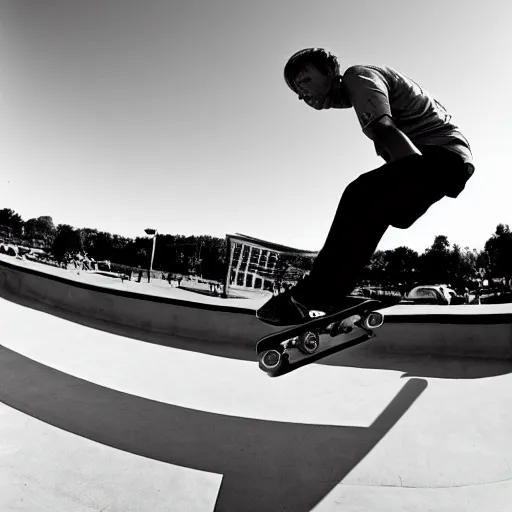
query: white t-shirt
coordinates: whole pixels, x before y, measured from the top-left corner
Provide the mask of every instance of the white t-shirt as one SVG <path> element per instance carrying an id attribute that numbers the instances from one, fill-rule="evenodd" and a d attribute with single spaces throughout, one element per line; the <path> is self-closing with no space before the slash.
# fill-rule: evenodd
<path id="1" fill-rule="evenodd" d="M 349 67 L 343 75 L 343 80 L 363 131 L 373 122 L 384 116 L 389 116 L 395 124 L 416 146 L 427 145 L 435 145 L 444 147 L 459 154 L 468 165 L 474 170 L 472 154 L 469 143 L 452 121 L 452 117 L 443 106 L 425 89 L 408 77 L 387 66 L 358 65 Z M 376 145 L 377 155 L 381 153 Z"/>

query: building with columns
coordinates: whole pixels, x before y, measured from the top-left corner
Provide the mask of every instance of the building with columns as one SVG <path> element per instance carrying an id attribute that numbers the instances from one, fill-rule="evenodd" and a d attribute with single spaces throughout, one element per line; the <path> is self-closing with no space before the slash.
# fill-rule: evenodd
<path id="1" fill-rule="evenodd" d="M 241 289 L 249 291 L 272 292 L 279 287 L 293 285 L 304 276 L 318 252 L 308 251 L 289 247 L 251 237 L 238 233 L 233 235 L 226 235 L 229 260 L 225 291 L 227 296 L 229 289 Z"/>

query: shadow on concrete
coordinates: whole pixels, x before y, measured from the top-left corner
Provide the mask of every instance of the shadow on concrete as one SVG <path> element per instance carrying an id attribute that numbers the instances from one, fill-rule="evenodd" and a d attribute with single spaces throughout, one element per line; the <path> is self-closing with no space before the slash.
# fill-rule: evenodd
<path id="1" fill-rule="evenodd" d="M 379 349 L 378 336 L 352 350 L 337 353 L 323 361 L 324 365 L 350 367 L 368 369 L 384 369 L 404 372 L 402 378 L 416 377 L 452 379 L 476 379 L 504 375 L 512 373 L 512 361 L 493 359 L 451 356 L 417 355 L 393 354 Z"/>
<path id="2" fill-rule="evenodd" d="M 512 372 L 512 362 L 498 359 L 467 358 L 440 356 L 392 354 L 379 349 L 378 336 L 365 343 L 330 356 L 316 363 L 322 365 L 398 371 L 404 373 L 403 377 L 459 379 L 477 379 L 507 374 Z M 170 336 L 100 320 L 56 308 L 34 300 L 12 295 L 0 288 L 0 297 L 13 303 L 49 314 L 64 320 L 102 331 L 140 341 L 169 347 L 238 360 L 256 361 L 255 340 L 254 345 L 227 343 L 215 343 L 206 339 L 197 339 L 174 335 Z"/>
<path id="3" fill-rule="evenodd" d="M 215 510 L 219 512 L 276 512 L 281 511 L 308 512 L 326 496 L 379 442 L 411 407 L 427 386 L 427 381 L 419 379 L 410 379 L 381 414 L 367 427 L 309 425 L 242 418 L 209 413 L 161 403 L 106 388 L 64 373 L 32 360 L 0 345 L 0 402 L 53 426 L 116 449 L 163 462 L 224 475 Z"/>

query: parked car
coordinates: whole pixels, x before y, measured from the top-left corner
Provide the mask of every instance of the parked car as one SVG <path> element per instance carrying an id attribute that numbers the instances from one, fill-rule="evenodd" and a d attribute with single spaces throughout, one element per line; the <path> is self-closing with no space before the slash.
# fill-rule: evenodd
<path id="1" fill-rule="evenodd" d="M 382 287 L 362 286 L 364 287 L 357 287 L 352 294 L 366 297 L 378 299 L 380 297 L 395 297 L 400 298 L 401 296 L 400 292 L 396 290 L 388 289 L 380 288 Z"/>
<path id="2" fill-rule="evenodd" d="M 414 288 L 402 299 L 401 304 L 417 304 L 440 305 L 446 305 L 463 304 L 465 301 L 464 297 L 459 295 L 452 289 L 444 285 L 424 285 L 422 286 L 418 286 Z"/>

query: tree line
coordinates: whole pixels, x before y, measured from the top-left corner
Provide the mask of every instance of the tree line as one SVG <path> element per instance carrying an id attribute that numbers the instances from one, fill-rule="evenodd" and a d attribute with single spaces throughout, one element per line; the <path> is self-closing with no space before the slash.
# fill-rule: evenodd
<path id="1" fill-rule="evenodd" d="M 59 224 L 55 226 L 51 216 L 43 216 L 23 221 L 22 217 L 11 209 L 2 209 L 0 213 L 0 234 L 5 238 L 11 238 L 14 242 L 45 250 L 59 263 L 63 261 L 70 255 L 80 253 L 99 261 L 111 261 L 112 270 L 116 270 L 116 266 L 148 269 L 150 262 L 153 241 L 152 237 L 141 236 L 134 239 L 90 228 L 76 228 L 67 224 Z M 205 278 L 219 281 L 225 278 L 227 272 L 226 261 L 226 240 L 206 235 L 198 236 L 190 236 L 166 234 L 157 234 L 153 265 L 153 269 L 176 274 L 197 274 Z"/>
<path id="2" fill-rule="evenodd" d="M 474 289 L 478 281 L 502 279 L 509 281 L 512 277 L 512 234 L 507 224 L 499 224 L 480 251 L 450 243 L 445 235 L 436 236 L 432 245 L 421 254 L 405 246 L 385 251 L 376 251 L 360 276 L 359 285 L 363 284 L 407 290 L 418 284 L 428 284 L 445 283 L 459 289 L 466 287 Z M 148 268 L 152 249 L 152 238 L 146 237 L 129 238 L 90 228 L 76 228 L 65 223 L 55 226 L 51 216 L 42 216 L 24 221 L 20 215 L 11 209 L 4 208 L 0 213 L 0 235 L 7 236 L 19 243 L 42 248 L 50 253 L 58 263 L 69 254 L 84 253 L 98 261 L 108 260 L 114 264 L 136 267 Z M 227 240 L 206 235 L 196 236 L 157 234 L 153 269 L 180 274 L 196 274 L 208 279 L 224 281 L 227 271 Z M 304 267 L 310 267 L 310 262 L 304 262 Z"/>

